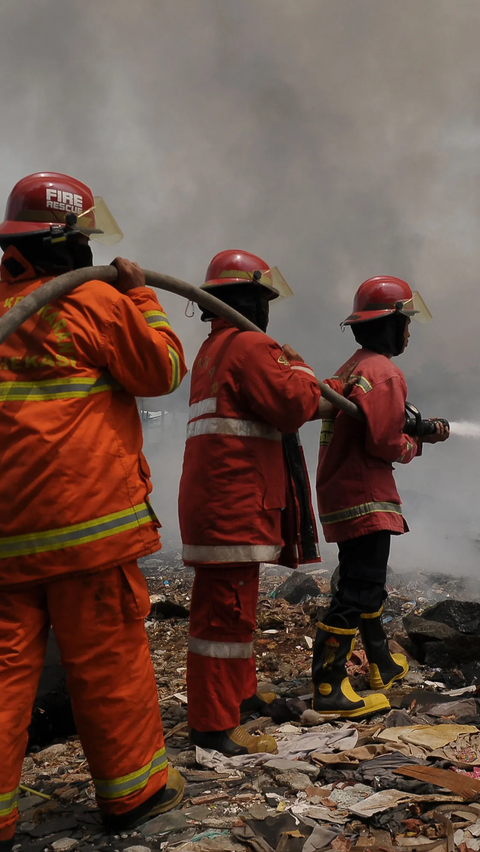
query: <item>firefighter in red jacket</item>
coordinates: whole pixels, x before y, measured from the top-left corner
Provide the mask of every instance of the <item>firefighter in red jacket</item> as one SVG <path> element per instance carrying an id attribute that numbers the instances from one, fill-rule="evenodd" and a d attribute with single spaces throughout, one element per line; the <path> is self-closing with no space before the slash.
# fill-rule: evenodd
<path id="1" fill-rule="evenodd" d="M 11 850 L 18 813 L 19 784 L 33 702 L 44 659 L 49 629 L 52 624 L 65 668 L 78 732 L 93 776 L 98 805 L 112 830 L 128 828 L 176 805 L 182 799 L 183 781 L 176 770 L 168 766 L 154 674 L 143 621 L 151 608 L 147 588 L 136 559 L 159 549 L 158 522 L 149 500 L 151 486 L 148 466 L 142 452 L 142 432 L 135 396 L 156 396 L 176 390 L 186 371 L 182 347 L 154 293 L 146 287 L 142 269 L 126 260 L 117 259 L 118 277 L 114 287 L 94 279 L 39 310 L 0 346 L 0 446 L 1 450 L 0 529 L 0 850 Z M 123 236 L 104 203 L 78 180 L 58 173 L 40 173 L 23 178 L 14 188 L 7 203 L 5 221 L 0 224 L 0 247 L 4 251 L 0 271 L 0 316 L 48 280 L 71 269 L 93 266 L 89 237 L 111 244 Z"/>
<path id="2" fill-rule="evenodd" d="M 388 709 L 390 705 L 385 695 L 377 693 L 363 698 L 355 692 L 347 676 L 345 665 L 354 646 L 356 633 L 359 628 L 370 666 L 370 685 L 372 690 L 386 690 L 406 675 L 409 666 L 404 655 L 390 653 L 382 621 L 387 566 L 391 537 L 408 531 L 394 479 L 392 463 L 406 464 L 421 453 L 422 442 L 436 443 L 448 439 L 449 431 L 442 421 L 436 421 L 436 433 L 421 439 L 404 433 L 407 388 L 403 374 L 391 359 L 404 351 L 408 343 L 410 319 L 425 321 L 432 318 L 418 293 L 413 293 L 406 282 L 390 276 L 379 276 L 362 283 L 355 296 L 353 311 L 341 326 L 350 325 L 360 347 L 339 372 L 350 373 L 355 381 L 348 397 L 362 409 L 365 424 L 341 412 L 324 420 L 321 433 L 317 482 L 318 507 L 326 542 L 338 542 L 340 571 L 338 587 L 329 609 L 318 626 L 313 655 L 314 708 L 320 712 L 352 718 Z"/>
<path id="3" fill-rule="evenodd" d="M 320 391 L 313 372 L 289 346 L 282 349 L 267 334 L 243 332 L 205 311 L 201 319 L 212 320 L 212 331 L 201 347 L 192 370 L 189 420 L 179 499 L 179 514 L 185 564 L 195 568 L 190 614 L 190 632 L 187 663 L 188 713 L 192 743 L 231 755 L 264 751 L 275 753 L 277 745 L 271 736 L 251 736 L 240 724 L 240 711 L 254 711 L 275 697 L 274 693 L 258 694 L 253 646 L 260 562 L 277 562 L 285 542 L 281 519 L 286 502 L 286 474 L 282 445 L 282 432 L 294 433 L 319 410 Z M 268 323 L 270 300 L 291 293 L 277 269 L 271 270 L 261 258 L 244 251 L 224 251 L 212 258 L 203 287 L 244 315 L 265 331 Z"/>

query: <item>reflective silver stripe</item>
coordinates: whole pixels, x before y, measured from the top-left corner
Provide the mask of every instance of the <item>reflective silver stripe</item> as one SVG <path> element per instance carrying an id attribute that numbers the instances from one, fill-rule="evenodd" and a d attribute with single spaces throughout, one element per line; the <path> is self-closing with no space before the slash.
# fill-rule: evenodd
<path id="1" fill-rule="evenodd" d="M 370 392 L 374 388 L 372 386 L 366 378 L 362 376 L 359 376 L 356 381 L 355 386 L 359 387 L 366 393 Z"/>
<path id="2" fill-rule="evenodd" d="M 0 538 L 0 559 L 15 556 L 28 555 L 61 549 L 87 543 L 114 535 L 150 522 L 153 518 L 153 511 L 147 503 L 142 503 L 130 508 L 81 523 L 67 527 L 16 536 L 4 537 Z"/>
<path id="3" fill-rule="evenodd" d="M 188 644 L 188 651 L 205 657 L 224 659 L 250 659 L 253 655 L 253 642 L 243 643 L 218 642 L 196 638 L 189 635 Z"/>
<path id="4" fill-rule="evenodd" d="M 97 378 L 93 377 L 66 378 L 31 382 L 0 382 L 0 401 L 39 401 L 78 398 L 83 398 L 92 394 L 119 389 L 120 385 L 114 378 L 107 374 Z"/>
<path id="5" fill-rule="evenodd" d="M 377 512 L 386 513 L 393 513 L 402 516 L 402 509 L 400 504 L 387 502 L 369 502 L 353 507 L 324 515 L 320 515 L 320 520 L 322 524 L 328 524 L 335 523 L 346 520 L 356 519 L 365 515 Z"/>
<path id="6" fill-rule="evenodd" d="M 170 393 L 177 389 L 181 382 L 180 361 L 179 354 L 174 348 L 167 344 L 169 354 L 169 358 L 172 370 L 172 375 L 169 390 L 168 392 Z"/>
<path id="7" fill-rule="evenodd" d="M 203 415 L 208 414 L 215 413 L 217 408 L 217 397 L 211 397 L 197 402 L 190 405 L 189 410 L 189 419 L 194 419 Z"/>
<path id="8" fill-rule="evenodd" d="M 282 549 L 282 545 L 256 545 L 252 544 L 236 545 L 217 545 L 213 546 L 203 545 L 189 545 L 183 544 L 183 559 L 187 561 L 210 562 L 270 562 L 278 558 Z"/>
<path id="9" fill-rule="evenodd" d="M 165 748 L 161 748 L 154 755 L 151 761 L 145 766 L 134 772 L 116 779 L 106 780 L 93 779 L 97 795 L 105 799 L 115 799 L 127 796 L 145 787 L 151 776 L 165 768 L 168 763 Z"/>
<path id="10" fill-rule="evenodd" d="M 294 365 L 292 365 L 292 369 L 295 370 L 299 370 L 307 373 L 315 378 L 315 376 L 314 371 L 310 368 L 306 366 Z"/>
<path id="11" fill-rule="evenodd" d="M 19 791 L 18 787 L 11 791 L 6 793 L 0 794 L 0 817 L 8 816 L 14 811 L 17 806 Z"/>
<path id="12" fill-rule="evenodd" d="M 410 443 L 407 438 L 407 447 L 405 451 L 396 461 L 398 463 L 402 463 L 405 457 L 413 448 L 413 444 Z"/>
<path id="13" fill-rule="evenodd" d="M 215 434 L 230 435 L 240 437 L 251 437 L 260 438 L 277 441 L 281 441 L 281 432 L 265 423 L 229 418 L 209 418 L 202 420 L 198 420 L 188 423 L 187 428 L 187 439 L 207 434 Z"/>
<path id="14" fill-rule="evenodd" d="M 320 435 L 320 446 L 328 446 L 332 438 L 334 430 L 335 424 L 335 420 L 329 419 L 323 419 L 322 423 L 322 427 Z"/>
<path id="15" fill-rule="evenodd" d="M 152 310 L 150 311 L 142 312 L 145 319 L 148 325 L 153 328 L 161 327 L 165 327 L 170 328 L 170 324 L 166 315 L 163 311 L 157 310 Z"/>

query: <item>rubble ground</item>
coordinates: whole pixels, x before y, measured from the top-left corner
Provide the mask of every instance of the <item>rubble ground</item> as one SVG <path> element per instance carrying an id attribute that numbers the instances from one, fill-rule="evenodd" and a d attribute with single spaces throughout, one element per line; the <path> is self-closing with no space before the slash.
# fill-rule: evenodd
<path id="1" fill-rule="evenodd" d="M 480 600 L 462 580 L 444 575 L 388 574 L 389 594 L 383 618 L 393 649 L 407 652 L 411 669 L 403 682 L 387 692 L 393 710 L 365 721 L 325 720 L 312 712 L 301 715 L 311 693 L 310 668 L 318 611 L 328 605 L 336 574 L 318 564 L 293 574 L 280 566 L 262 565 L 255 646 L 259 681 L 282 697 L 295 697 L 283 719 L 251 716 L 245 721 L 248 729 L 275 735 L 279 755 L 256 755 L 228 759 L 217 753 L 189 746 L 185 681 L 189 605 L 193 572 L 183 566 L 179 552 L 163 553 L 141 561 L 152 598 L 152 611 L 146 621 L 170 761 L 179 768 L 187 784 L 182 806 L 131 832 L 115 836 L 106 834 L 95 806 L 94 788 L 77 735 L 55 740 L 48 748 L 32 747 L 24 761 L 16 852 L 93 852 L 149 852 L 153 850 L 286 852 L 406 850 L 480 850 L 480 663 Z M 348 666 L 356 690 L 368 691 L 368 665 L 360 641 Z"/>

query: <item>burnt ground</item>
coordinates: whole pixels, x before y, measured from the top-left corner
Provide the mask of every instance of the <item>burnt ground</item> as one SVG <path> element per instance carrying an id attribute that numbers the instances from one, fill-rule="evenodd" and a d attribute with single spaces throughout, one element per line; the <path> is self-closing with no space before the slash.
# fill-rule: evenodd
<path id="1" fill-rule="evenodd" d="M 89 850 L 101 852 L 176 849 L 204 852 L 252 849 L 256 852 L 313 852 L 317 849 L 335 849 L 339 852 L 373 849 L 447 849 L 447 835 L 453 831 L 459 849 L 480 849 L 480 809 L 451 814 L 462 800 L 474 801 L 478 793 L 454 790 L 430 783 L 392 776 L 388 768 L 369 775 L 365 768 L 368 760 L 342 759 L 318 757 L 318 751 L 304 755 L 299 762 L 257 766 L 213 765 L 188 743 L 185 677 L 189 603 L 193 572 L 184 567 L 176 550 L 143 559 L 143 567 L 152 598 L 152 613 L 146 621 L 169 757 L 186 778 L 186 794 L 180 808 L 133 832 L 114 837 L 105 833 L 95 807 L 93 786 L 77 735 L 53 737 L 53 745 L 32 745 L 25 760 L 22 783 L 36 793 L 22 790 L 16 848 L 22 852 Z M 365 745 L 378 760 L 378 738 L 390 727 L 468 723 L 463 757 L 443 751 L 436 759 L 426 752 L 416 757 L 421 765 L 449 770 L 449 784 L 467 776 L 475 787 L 477 758 L 480 772 L 480 745 L 474 737 L 480 718 L 476 711 L 477 672 L 473 662 L 437 667 L 419 664 L 415 658 L 426 654 L 419 621 L 407 632 L 402 618 L 418 618 L 434 601 L 462 599 L 471 601 L 469 639 L 462 638 L 463 646 L 475 641 L 475 616 L 480 626 L 480 606 L 464 580 L 443 575 L 389 575 L 389 599 L 385 609 L 385 626 L 392 640 L 411 654 L 411 669 L 404 682 L 388 693 L 393 709 L 388 715 L 346 725 L 355 732 L 357 745 Z M 332 571 L 319 566 L 305 567 L 310 592 L 294 605 L 276 595 L 279 586 L 292 572 L 277 566 L 262 566 L 255 644 L 259 681 L 283 696 L 308 697 L 311 693 L 310 669 L 317 611 L 329 603 Z M 290 720 L 281 724 L 266 716 L 247 719 L 248 728 L 273 734 L 282 746 L 307 733 L 332 734 L 345 727 L 344 720 Z M 381 791 L 407 791 L 400 801 L 364 816 L 355 812 L 363 800 Z M 349 667 L 357 690 L 368 690 L 368 667 L 359 641 Z M 429 717 L 424 706 L 427 699 L 432 705 L 445 700 L 447 709 Z M 446 652 L 444 623 L 435 648 Z M 460 697 L 447 695 L 454 688 L 465 690 Z"/>

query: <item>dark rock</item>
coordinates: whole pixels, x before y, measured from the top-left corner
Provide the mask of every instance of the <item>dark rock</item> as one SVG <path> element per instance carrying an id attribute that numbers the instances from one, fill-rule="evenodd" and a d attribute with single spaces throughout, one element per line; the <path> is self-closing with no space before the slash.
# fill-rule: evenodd
<path id="1" fill-rule="evenodd" d="M 296 570 L 277 588 L 275 596 L 278 599 L 282 598 L 291 604 L 299 604 L 306 596 L 317 597 L 320 595 L 320 588 L 312 577 Z"/>
<path id="2" fill-rule="evenodd" d="M 45 822 L 36 826 L 28 832 L 32 837 L 41 838 L 54 834 L 58 835 L 63 832 L 69 831 L 77 827 L 77 821 L 75 817 L 69 816 L 62 816 Z"/>
<path id="3" fill-rule="evenodd" d="M 424 618 L 413 614 L 409 614 L 403 618 L 403 623 L 410 639 L 416 646 L 435 641 L 439 642 L 456 635 L 456 631 L 447 625 L 438 622 L 427 620 Z"/>
<path id="4" fill-rule="evenodd" d="M 464 634 L 473 634 L 480 637 L 480 603 L 469 601 L 445 599 L 428 608 L 422 613 L 422 617 L 429 621 L 441 623 L 447 625 L 454 630 Z"/>
<path id="5" fill-rule="evenodd" d="M 57 738 L 64 738 L 76 732 L 70 700 L 66 684 L 66 673 L 60 661 L 60 653 L 53 632 L 50 631 L 45 661 L 36 696 L 29 733 L 29 747 L 36 745 L 44 746 Z"/>
<path id="6" fill-rule="evenodd" d="M 161 620 L 173 618 L 187 619 L 189 616 L 189 609 L 180 604 L 168 599 L 155 601 L 152 605 L 148 618 L 150 619 Z"/>
<path id="7" fill-rule="evenodd" d="M 277 698 L 269 704 L 264 704 L 261 709 L 261 714 L 270 716 L 276 724 L 281 724 L 290 721 L 298 721 L 307 708 L 305 702 L 298 698 L 291 698 L 287 699 L 281 698 Z"/>
<path id="8" fill-rule="evenodd" d="M 465 634 L 456 633 L 442 642 L 426 642 L 423 647 L 425 664 L 435 668 L 447 668 L 457 667 L 465 663 L 473 663 L 479 660 L 480 654 L 480 636 L 469 635 L 467 642 Z"/>

